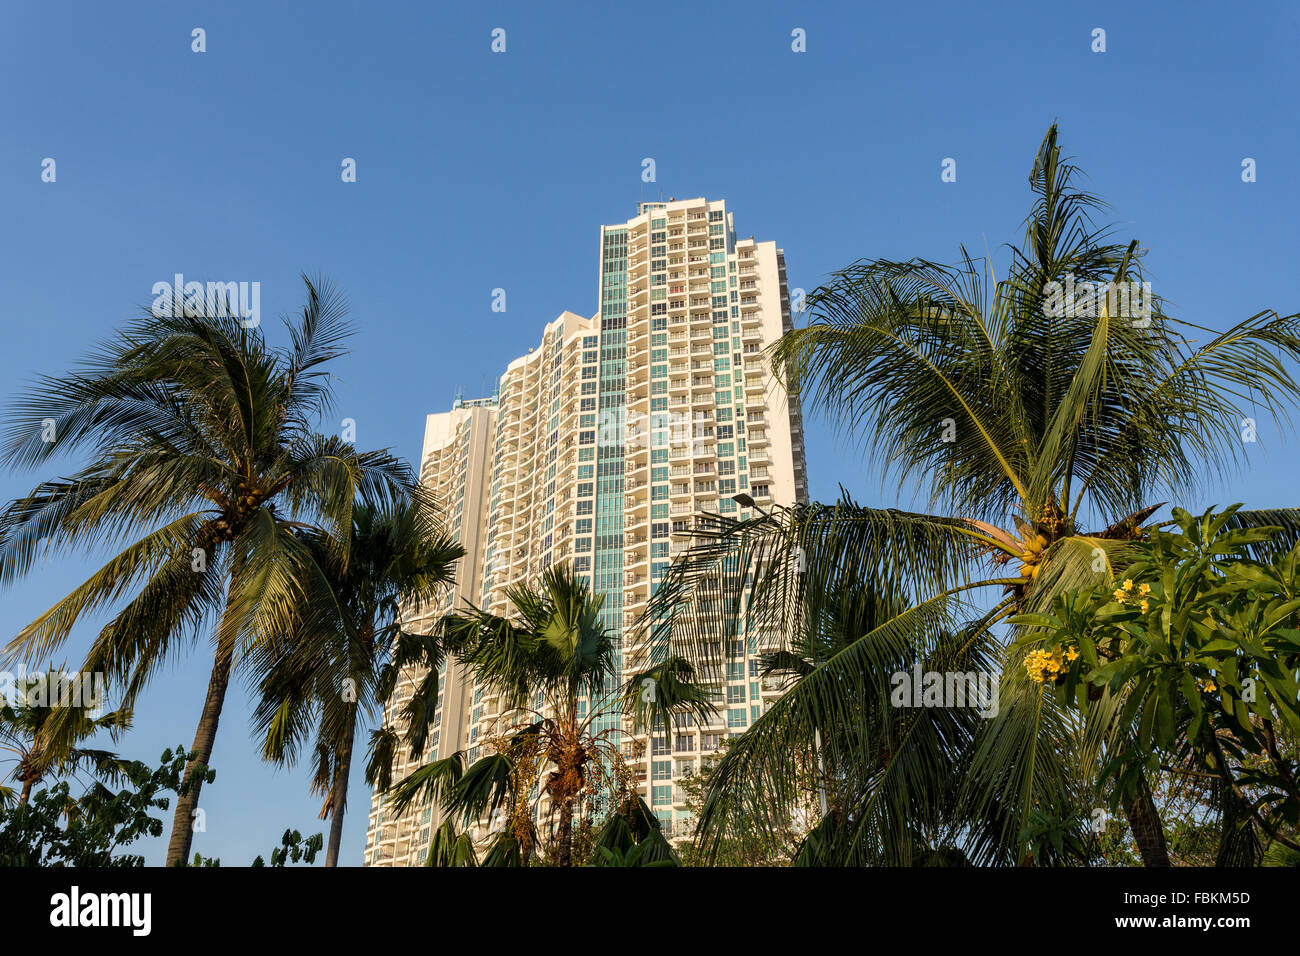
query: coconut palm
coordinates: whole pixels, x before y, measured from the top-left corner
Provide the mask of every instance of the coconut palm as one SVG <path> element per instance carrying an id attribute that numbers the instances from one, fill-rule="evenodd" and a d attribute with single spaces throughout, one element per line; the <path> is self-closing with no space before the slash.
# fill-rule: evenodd
<path id="1" fill-rule="evenodd" d="M 443 647 L 480 683 L 503 698 L 503 714 L 489 744 L 494 750 L 467 767 L 463 752 L 420 767 L 394 789 L 393 809 L 399 814 L 416 799 L 439 798 L 449 816 L 466 822 L 493 819 L 494 842 L 482 865 L 525 864 L 541 849 L 559 867 L 574 864 L 574 819 L 591 820 L 599 807 L 624 805 L 629 800 L 627 771 L 620 754 L 621 722 L 601 719 L 622 714 L 645 723 L 678 712 L 711 712 L 701 689 L 690 681 L 690 670 L 669 659 L 619 685 L 615 642 L 599 619 L 602 596 L 592 596 L 584 579 L 566 563 L 546 569 L 538 587 L 517 584 L 505 593 L 516 614 L 512 620 L 474 608 L 450 614 L 444 623 Z M 545 800 L 554 823 L 548 839 L 536 827 Z"/>
<path id="2" fill-rule="evenodd" d="M 416 634 L 405 630 L 399 601 L 426 603 L 443 597 L 453 581 L 454 564 L 465 552 L 439 525 L 431 502 L 418 498 L 374 505 L 360 500 L 354 508 L 352 534 L 346 564 L 339 560 L 333 542 L 317 531 L 305 532 L 317 565 L 325 569 L 341 613 L 325 635 L 314 620 L 303 621 L 312 631 L 294 634 L 282 645 L 265 645 L 254 671 L 264 674 L 254 724 L 264 741 L 264 755 L 277 762 L 293 763 L 302 744 L 315 732 L 313 791 L 326 796 L 321 816 L 331 819 L 325 866 L 337 864 L 358 719 L 375 718 L 394 690 L 402 671 L 418 666 L 424 673 L 406 715 L 423 730 L 412 745 L 421 750 L 428 722 L 418 719 L 434 712 L 441 655 L 436 636 Z"/>
<path id="3" fill-rule="evenodd" d="M 820 410 L 890 476 L 919 485 L 931 513 L 864 507 L 845 496 L 835 505 L 801 505 L 704 530 L 652 601 L 643 621 L 658 645 L 704 666 L 722 634 L 749 634 L 771 653 L 786 649 L 870 580 L 893 589 L 903 604 L 896 614 L 858 623 L 859 634 L 815 665 L 728 750 L 699 827 L 705 838 L 749 802 L 783 813 L 794 797 L 786 775 L 795 756 L 816 753 L 828 776 L 847 782 L 848 798 L 823 829 L 820 846 L 839 862 L 905 862 L 925 852 L 914 829 L 897 824 L 953 816 L 966 855 L 974 862 L 1025 862 L 1030 814 L 1066 821 L 1088 805 L 1099 760 L 1126 740 L 1109 697 L 1095 702 L 1096 719 L 1082 724 L 1058 708 L 1008 649 L 1014 636 L 1007 619 L 1021 611 L 1043 607 L 1058 593 L 1106 578 L 1165 498 L 1193 492 L 1202 473 L 1227 474 L 1244 459 L 1243 431 L 1263 414 L 1283 425 L 1300 392 L 1291 371 L 1300 352 L 1300 318 L 1264 310 L 1220 333 L 1176 320 L 1143 283 L 1142 251 L 1093 223 L 1100 201 L 1073 186 L 1078 170 L 1061 157 L 1054 125 L 1039 150 L 1029 176 L 1035 204 L 1003 279 L 965 253 L 951 266 L 916 259 L 859 261 L 834 276 L 807 299 L 811 321 L 776 342 L 770 359 L 793 393 Z M 901 659 L 935 669 L 945 644 L 959 661 L 984 655 L 1001 673 L 998 716 L 980 721 L 969 744 L 959 743 L 962 800 L 956 807 L 919 729 L 934 724 L 934 714 L 918 709 L 884 717 L 891 676 Z M 1159 819 L 1141 778 L 1124 794 L 1124 806 L 1146 864 L 1167 862 Z M 1300 512 L 1238 513 L 1234 521 L 1300 528 Z"/>
<path id="4" fill-rule="evenodd" d="M 51 669 L 45 672 L 31 675 L 21 683 L 14 699 L 0 701 L 0 750 L 14 763 L 13 778 L 20 786 L 18 803 L 27 804 L 34 786 L 50 775 L 76 774 L 88 769 L 95 778 L 111 780 L 120 775 L 129 763 L 111 751 L 83 746 L 84 741 L 102 732 L 108 733 L 114 740 L 131 725 L 130 715 L 123 711 L 102 712 L 102 701 L 87 699 L 82 692 L 83 686 L 71 675 Z M 58 736 L 51 736 L 46 725 L 60 706 L 73 712 Z M 12 799 L 12 788 L 0 787 L 0 802 Z"/>
<path id="5" fill-rule="evenodd" d="M 46 480 L 0 513 L 0 583 L 10 585 L 30 570 L 39 556 L 110 547 L 118 552 L 86 581 L 23 629 L 5 650 L 10 659 L 40 659 L 63 644 L 82 616 L 124 603 L 98 633 L 81 668 L 122 686 L 122 706 L 129 709 L 150 678 L 188 642 L 210 634 L 213 666 L 193 745 L 193 757 L 177 802 L 166 861 L 181 866 L 189 855 L 193 821 L 232 671 L 249 648 L 278 637 L 311 606 L 329 619 L 330 595 L 298 530 L 315 525 L 336 541 L 343 561 L 357 495 L 382 499 L 411 485 L 409 468 L 384 453 L 358 454 L 347 441 L 313 433 L 315 421 L 331 406 L 332 388 L 326 364 L 344 353 L 346 303 L 327 285 L 305 279 L 307 300 L 300 317 L 289 325 L 289 347 L 271 347 L 255 324 L 236 317 L 226 303 L 192 299 L 153 310 L 91 353 L 81 367 L 64 376 L 41 378 L 11 403 L 0 461 L 14 469 L 49 466 L 59 454 L 81 453 L 90 461 L 70 476 Z"/>

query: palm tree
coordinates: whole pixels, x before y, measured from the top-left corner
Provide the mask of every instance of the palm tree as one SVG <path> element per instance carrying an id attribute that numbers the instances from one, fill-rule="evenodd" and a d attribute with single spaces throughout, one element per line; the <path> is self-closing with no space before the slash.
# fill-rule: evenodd
<path id="1" fill-rule="evenodd" d="M 81 742 L 101 732 L 108 732 L 113 739 L 130 727 L 131 716 L 124 711 L 100 712 L 102 701 L 85 700 L 77 679 L 60 671 L 51 670 L 31 675 L 23 682 L 15 699 L 0 701 L 0 751 L 7 752 L 15 763 L 13 778 L 20 786 L 19 804 L 27 803 L 34 786 L 51 774 L 76 774 L 87 766 L 96 778 L 111 779 L 121 774 L 129 762 L 109 751 L 81 746 Z M 66 731 L 53 738 L 45 727 L 59 706 L 73 711 L 65 725 Z M 0 800 L 12 799 L 12 789 L 0 787 Z"/>
<path id="2" fill-rule="evenodd" d="M 1101 202 L 1072 186 L 1077 170 L 1061 157 L 1054 125 L 1038 151 L 1029 179 L 1036 201 L 1001 281 L 964 251 L 953 267 L 916 259 L 858 261 L 809 296 L 810 322 L 776 342 L 770 359 L 793 393 L 818 408 L 901 484 L 918 479 L 932 514 L 864 507 L 845 496 L 834 505 L 801 505 L 700 532 L 691 552 L 675 565 L 642 620 L 660 646 L 704 666 L 722 633 L 754 633 L 772 653 L 814 630 L 867 580 L 894 589 L 903 604 L 883 620 L 860 621 L 855 637 L 816 661 L 781 700 L 729 749 L 699 825 L 705 838 L 748 802 L 774 815 L 791 805 L 790 761 L 813 752 L 849 794 L 824 827 L 822 845 L 840 862 L 905 862 L 924 852 L 914 828 L 897 824 L 951 816 L 970 860 L 1024 862 L 1030 813 L 1065 820 L 1087 805 L 1098 762 L 1126 739 L 1109 697 L 1093 702 L 1095 720 L 1082 727 L 1025 675 L 1006 622 L 1021 610 L 1041 608 L 1061 592 L 1106 578 L 1165 498 L 1193 491 L 1203 470 L 1228 474 L 1245 455 L 1240 430 L 1263 413 L 1283 424 L 1300 391 L 1290 370 L 1300 354 L 1299 318 L 1263 311 L 1221 333 L 1180 322 L 1144 285 L 1138 243 L 1117 243 L 1091 219 Z M 972 740 L 944 743 L 962 784 L 958 807 L 922 730 L 936 721 L 933 710 L 888 710 L 892 668 L 917 663 L 936 669 L 952 659 L 989 658 L 1001 673 L 998 716 L 979 722 Z M 1127 815 L 1148 866 L 1168 861 L 1147 783 L 1138 775 L 1123 797 Z M 1237 513 L 1239 524 L 1281 524 L 1300 532 L 1300 512 Z M 1084 293 L 1094 283 L 1103 288 L 1090 307 Z"/>
<path id="3" fill-rule="evenodd" d="M 10 659 L 39 659 L 64 643 L 81 616 L 127 600 L 95 638 L 81 669 L 123 686 L 122 706 L 128 710 L 151 677 L 176 654 L 178 642 L 211 633 L 213 662 L 184 784 L 177 801 L 167 856 L 169 866 L 188 860 L 194 817 L 232 671 L 247 649 L 285 633 L 307 606 L 329 620 L 331 599 L 299 530 L 315 525 L 335 541 L 343 561 L 357 494 L 382 499 L 411 486 L 409 468 L 384 453 L 358 454 L 347 441 L 313 433 L 314 422 L 333 401 L 327 363 L 344 354 L 346 304 L 328 285 L 305 279 L 307 300 L 299 320 L 288 323 L 291 345 L 277 349 L 223 303 L 189 301 L 151 312 L 93 351 L 81 368 L 63 376 L 41 378 L 11 404 L 0 460 L 12 468 L 43 467 L 60 454 L 83 453 L 90 462 L 71 476 L 44 481 L 0 514 L 0 584 L 11 584 L 30 570 L 38 555 L 109 546 L 119 551 L 92 576 L 21 631 L 5 650 Z"/>
<path id="4" fill-rule="evenodd" d="M 440 798 L 447 813 L 468 823 L 494 817 L 495 842 L 482 864 L 526 864 L 545 842 L 555 865 L 573 865 L 575 818 L 589 819 L 598 808 L 628 803 L 628 775 L 619 750 L 621 723 L 601 719 L 622 713 L 642 724 L 678 711 L 711 712 L 701 689 L 690 682 L 690 670 L 671 658 L 619 685 L 615 644 L 599 618 L 602 596 L 592 596 L 584 580 L 567 563 L 546 569 L 537 588 L 518 584 L 505 592 L 516 616 L 511 620 L 473 607 L 445 618 L 443 647 L 481 683 L 502 696 L 504 710 L 492 753 L 467 766 L 462 752 L 418 768 L 395 788 L 393 806 L 399 814 L 417 798 Z M 535 828 L 544 798 L 555 821 L 551 840 L 543 841 Z"/>
<path id="5" fill-rule="evenodd" d="M 403 671 L 416 665 L 425 671 L 414 699 L 406 708 L 408 718 L 434 712 L 441 655 L 436 636 L 410 633 L 404 629 L 399 601 L 427 603 L 444 596 L 463 548 L 438 525 L 432 503 L 419 498 L 374 505 L 359 500 L 355 508 L 347 564 L 338 561 L 333 543 L 316 531 L 304 533 L 320 567 L 324 568 L 341 613 L 326 636 L 318 630 L 293 634 L 285 645 L 266 647 L 255 671 L 264 674 L 254 725 L 264 737 L 264 756 L 282 763 L 293 763 L 301 743 L 316 729 L 314 790 L 327 796 L 321 815 L 331 819 L 325 866 L 337 866 L 357 722 L 360 717 L 373 718 L 390 697 Z M 422 748 L 423 735 L 414 744 Z"/>

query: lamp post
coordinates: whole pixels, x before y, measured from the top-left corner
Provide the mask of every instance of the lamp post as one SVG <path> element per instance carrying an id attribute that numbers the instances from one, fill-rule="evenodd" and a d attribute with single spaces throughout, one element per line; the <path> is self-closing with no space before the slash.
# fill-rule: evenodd
<path id="1" fill-rule="evenodd" d="M 820 731 L 819 728 L 814 728 L 814 747 L 817 758 L 819 775 L 818 787 L 819 805 L 822 818 L 824 819 L 828 812 L 828 804 L 825 786 L 825 774 Z M 740 506 L 756 510 L 765 517 L 772 518 L 771 514 L 757 505 L 753 498 L 749 494 L 741 492 L 733 496 L 732 500 L 736 501 Z"/>

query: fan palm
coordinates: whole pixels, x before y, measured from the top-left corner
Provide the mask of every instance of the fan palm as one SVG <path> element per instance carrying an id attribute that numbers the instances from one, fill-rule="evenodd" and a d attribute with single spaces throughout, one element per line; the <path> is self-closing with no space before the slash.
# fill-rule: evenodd
<path id="1" fill-rule="evenodd" d="M 313 790 L 327 796 L 321 815 L 331 819 L 325 866 L 337 865 L 357 721 L 361 718 L 373 718 L 395 689 L 400 673 L 416 665 L 424 672 L 412 701 L 405 709 L 414 726 L 425 727 L 422 715 L 432 714 L 436 703 L 441 655 L 436 636 L 410 633 L 403 628 L 400 600 L 427 603 L 444 596 L 453 579 L 454 564 L 465 552 L 438 524 L 432 503 L 418 498 L 374 505 L 361 501 L 354 507 L 352 534 L 346 564 L 339 560 L 332 542 L 318 532 L 305 532 L 317 565 L 325 569 L 341 613 L 326 636 L 312 619 L 304 622 L 313 631 L 293 634 L 283 646 L 265 645 L 253 672 L 264 674 L 254 723 L 264 739 L 264 756 L 290 764 L 314 727 L 316 736 Z M 423 734 L 412 745 L 423 749 Z"/>
<path id="2" fill-rule="evenodd" d="M 681 710 L 708 712 L 702 691 L 689 680 L 689 671 L 671 658 L 619 685 L 615 642 L 599 619 L 602 597 L 592 596 L 585 581 L 567 563 L 546 569 L 538 587 L 519 585 L 507 589 L 507 598 L 516 613 L 513 620 L 473 608 L 449 615 L 444 624 L 443 647 L 483 685 L 503 698 L 503 710 L 492 753 L 465 767 L 465 754 L 458 753 L 417 769 L 395 788 L 393 806 L 400 814 L 416 797 L 439 797 L 449 815 L 471 822 L 495 816 L 497 839 L 483 865 L 499 860 L 527 862 L 541 843 L 536 826 L 543 797 L 555 822 L 549 849 L 557 866 L 573 865 L 574 819 L 602 802 L 625 803 L 626 772 L 619 749 L 622 733 L 620 721 L 601 720 L 621 713 L 643 722 Z"/>
<path id="3" fill-rule="evenodd" d="M 122 706 L 129 709 L 152 675 L 180 649 L 177 645 L 211 630 L 213 663 L 185 779 L 176 807 L 166 861 L 182 866 L 189 854 L 194 816 L 233 668 L 246 649 L 284 633 L 307 605 L 329 618 L 331 597 L 298 530 L 315 524 L 336 541 L 343 561 L 357 494 L 382 498 L 411 486 L 409 468 L 384 453 L 358 454 L 347 441 L 313 433 L 314 421 L 329 408 L 333 396 L 326 364 L 344 353 L 346 306 L 332 288 L 305 279 L 307 300 L 299 320 L 289 323 L 290 346 L 276 349 L 224 304 L 190 301 L 149 313 L 93 352 L 81 368 L 63 376 L 42 378 L 12 403 L 0 460 L 12 468 L 44 467 L 60 454 L 83 453 L 90 462 L 71 476 L 44 481 L 0 514 L 0 583 L 9 585 L 29 571 L 39 555 L 109 546 L 119 551 L 88 579 L 21 631 L 5 650 L 11 659 L 39 659 L 64 643 L 81 617 L 127 599 L 94 639 L 82 669 L 123 686 Z"/>
<path id="4" fill-rule="evenodd" d="M 1072 185 L 1078 170 L 1061 157 L 1054 125 L 1038 151 L 1029 179 L 1036 202 L 1001 281 L 964 252 L 952 267 L 917 259 L 860 261 L 835 275 L 807 299 L 812 319 L 774 344 L 771 361 L 792 392 L 822 411 L 902 484 L 914 479 L 928 495 L 931 514 L 865 507 L 845 497 L 833 505 L 802 505 L 704 530 L 652 601 L 642 623 L 659 644 L 705 667 L 722 633 L 748 632 L 773 652 L 816 630 L 867 581 L 890 587 L 903 605 L 897 613 L 857 623 L 857 638 L 811 666 L 786 695 L 728 750 L 699 826 L 703 839 L 749 802 L 775 814 L 791 805 L 790 761 L 817 749 L 829 775 L 849 784 L 851 799 L 825 827 L 821 843 L 840 861 L 905 862 L 921 850 L 916 829 L 949 813 L 950 790 L 922 731 L 938 734 L 949 754 L 962 754 L 957 833 L 975 862 L 1024 861 L 1030 812 L 1063 820 L 1078 814 L 1103 750 L 1122 745 L 1126 728 L 1107 718 L 1079 724 L 1030 681 L 1013 651 L 1008 618 L 1079 585 L 1105 579 L 1166 497 L 1194 491 L 1202 474 L 1229 474 L 1245 454 L 1240 431 L 1262 413 L 1283 424 L 1300 391 L 1291 371 L 1300 353 L 1300 317 L 1263 311 L 1221 333 L 1175 320 L 1143 283 L 1142 252 L 1093 224 L 1100 201 Z M 931 668 L 954 653 L 957 661 L 985 658 L 1001 673 L 998 716 L 980 721 L 969 744 L 936 728 L 934 713 L 912 710 L 886 717 L 882 695 L 901 660 Z M 1144 782 L 1124 797 L 1146 863 L 1165 862 L 1164 841 Z M 1238 513 L 1234 521 L 1300 527 L 1300 512 Z M 1105 698 L 1094 705 L 1109 714 L 1115 703 Z"/>

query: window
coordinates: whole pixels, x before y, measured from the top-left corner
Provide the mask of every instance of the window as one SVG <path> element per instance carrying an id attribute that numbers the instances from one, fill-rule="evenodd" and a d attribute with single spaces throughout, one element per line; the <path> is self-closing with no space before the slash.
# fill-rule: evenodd
<path id="1" fill-rule="evenodd" d="M 728 727 L 734 729 L 747 727 L 747 713 L 746 708 L 742 707 L 728 709 Z"/>
<path id="2" fill-rule="evenodd" d="M 745 703 L 747 699 L 745 687 L 741 684 L 727 687 L 727 704 Z"/>
<path id="3" fill-rule="evenodd" d="M 672 760 L 656 760 L 652 762 L 652 780 L 659 781 L 672 779 Z"/>
<path id="4" fill-rule="evenodd" d="M 657 785 L 652 787 L 652 805 L 657 806 L 670 806 L 672 802 L 672 793 L 673 787 L 670 785 Z"/>

